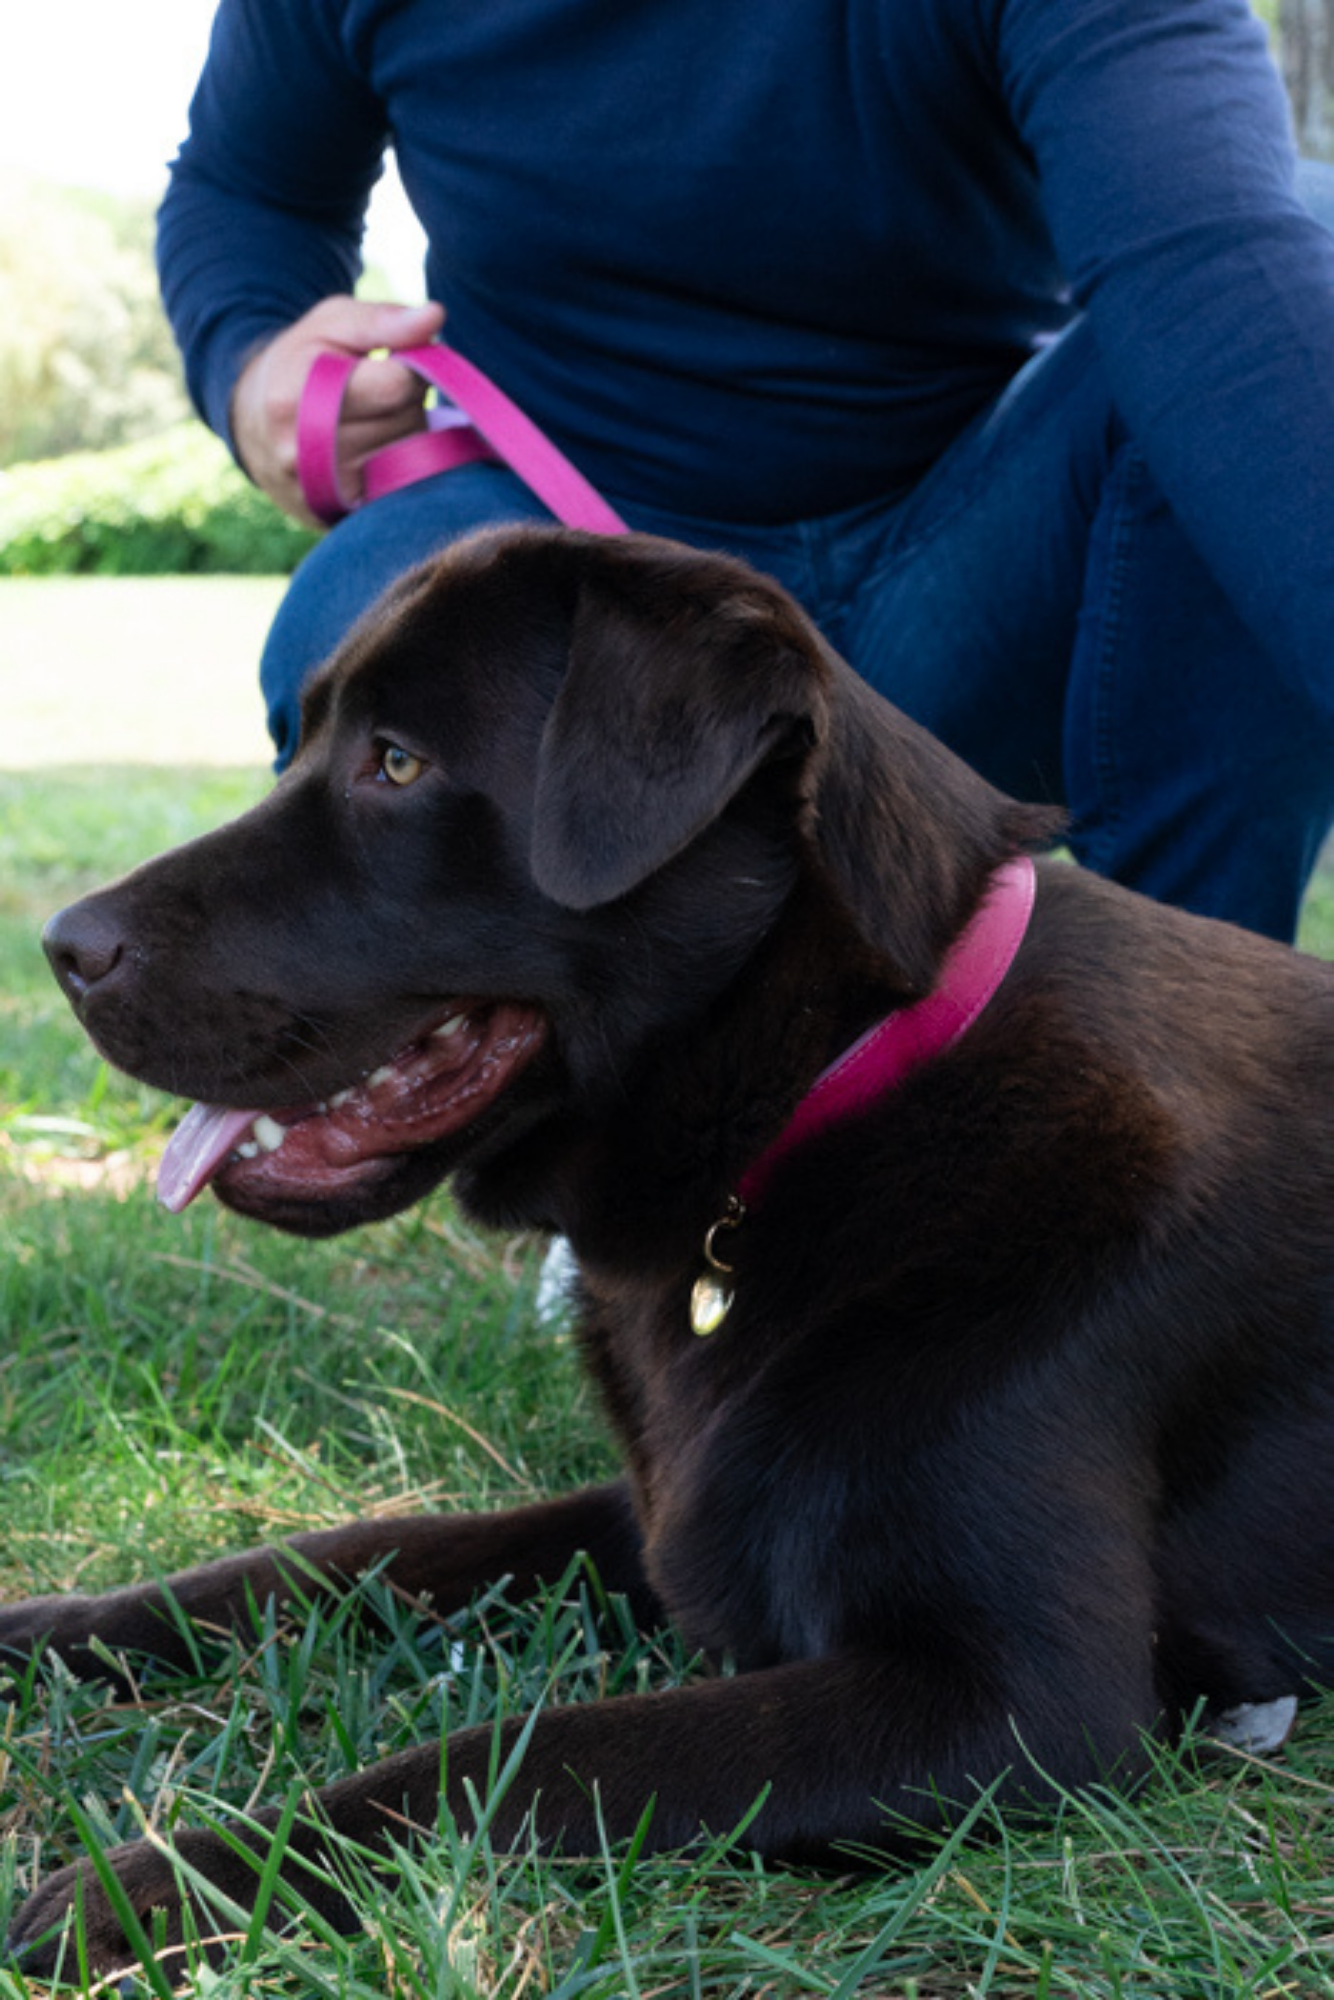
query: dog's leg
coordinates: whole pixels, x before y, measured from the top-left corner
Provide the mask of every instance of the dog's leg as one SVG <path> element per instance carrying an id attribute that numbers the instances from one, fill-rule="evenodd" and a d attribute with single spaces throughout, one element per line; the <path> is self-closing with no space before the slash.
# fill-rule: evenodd
<path id="1" fill-rule="evenodd" d="M 77 1674 L 106 1677 L 109 1670 L 88 1645 L 94 1639 L 111 1652 L 151 1656 L 179 1666 L 190 1660 L 190 1641 L 179 1614 L 208 1631 L 254 1633 L 253 1608 L 288 1604 L 345 1586 L 380 1563 L 393 1588 L 443 1614 L 460 1609 L 482 1588 L 510 1579 L 517 1594 L 531 1594 L 539 1581 L 555 1582 L 579 1552 L 588 1553 L 607 1589 L 625 1592 L 643 1622 L 656 1622 L 655 1604 L 642 1572 L 638 1533 L 625 1489 L 616 1483 L 553 1500 L 493 1514 L 429 1515 L 356 1523 L 296 1536 L 289 1543 L 222 1559 L 169 1577 L 164 1585 L 144 1584 L 98 1595 L 47 1596 L 0 1608 L 0 1652 L 25 1656 L 44 1646 L 58 1653 Z"/>
<path id="2" fill-rule="evenodd" d="M 646 1848 L 659 1851 L 735 1830 L 767 1791 L 744 1841 L 768 1857 L 807 1862 L 837 1859 L 836 1841 L 892 1851 L 909 1845 L 902 1822 L 929 1828 L 963 1816 L 988 1782 L 1011 1771 L 1010 1794 L 1042 1794 L 1049 1781 L 1080 1784 L 1133 1757 L 1139 1744 L 1130 1700 L 1089 1729 L 1057 1695 L 1031 1690 L 1032 1711 L 1013 1714 L 1002 1689 L 949 1683 L 937 1668 L 864 1657 L 797 1663 L 671 1691 L 541 1711 L 491 1825 L 498 1846 L 527 1839 L 530 1818 L 542 1843 L 578 1855 L 630 1837 L 652 1801 Z M 443 1774 L 447 1804 L 464 1825 L 471 1823 L 470 1795 L 485 1797 L 492 1768 L 502 1769 L 526 1725 L 516 1718 L 498 1729 L 470 1728 L 439 1744 L 409 1750 L 323 1790 L 314 1813 L 338 1834 L 372 1850 L 435 1832 Z M 81 1897 L 90 1967 L 100 1973 L 131 1959 L 121 1926 L 87 1861 L 52 1875 L 20 1911 L 13 1938 L 25 1970 L 50 1972 L 56 1946 L 37 1941 L 63 1923 Z M 246 1838 L 256 1851 L 247 1860 L 212 1831 L 181 1832 L 175 1845 L 183 1860 L 246 1909 L 254 1898 L 265 1841 L 278 1816 L 268 1811 Z M 143 1841 L 114 1851 L 112 1861 L 139 1917 L 163 1906 L 168 1942 L 180 1943 L 182 1922 L 170 1855 Z M 325 1870 L 319 1827 L 306 1822 L 293 1835 L 283 1874 L 330 1922 L 347 1927 L 353 1915 L 334 1886 L 302 1866 L 303 1856 Z M 199 1907 L 194 1916 L 203 1937 L 216 1922 Z"/>

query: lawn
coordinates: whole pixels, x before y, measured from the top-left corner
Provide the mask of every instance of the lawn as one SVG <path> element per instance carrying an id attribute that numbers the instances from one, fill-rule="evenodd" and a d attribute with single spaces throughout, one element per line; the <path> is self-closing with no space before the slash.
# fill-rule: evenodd
<path id="1" fill-rule="evenodd" d="M 508 1503 L 606 1474 L 609 1451 L 565 1337 L 533 1312 L 539 1245 L 480 1237 L 438 1196 L 407 1218 L 311 1246 L 246 1228 L 206 1201 L 175 1220 L 157 1210 L 148 1181 L 174 1107 L 97 1064 L 45 970 L 36 941 L 41 919 L 69 895 L 238 810 L 267 784 L 251 678 L 272 586 L 0 585 L 0 1410 L 0 1596 L 102 1586 L 351 1512 Z M 983 1841 L 941 1845 L 917 1868 L 815 1876 L 762 1868 L 718 1848 L 651 1864 L 619 1851 L 576 1864 L 502 1854 L 451 1825 L 386 1888 L 362 1882 L 360 1936 L 333 1942 L 306 1924 L 284 1940 L 240 1942 L 198 1988 L 218 1996 L 641 1996 L 1109 1996 L 1334 1996 L 1334 1702 L 1307 1708 L 1285 1753 L 1261 1762 L 1193 1740 L 1137 1798 L 1073 1797 L 1052 1823 L 1007 1823 L 982 1806 Z M 444 1726 L 628 1686 L 671 1686 L 696 1670 L 667 1635 L 634 1635 L 579 1574 L 534 1610 L 493 1597 L 443 1631 L 366 1585 L 377 1618 L 355 1630 L 343 1611 L 313 1610 L 270 1643 L 210 1659 L 189 1675 L 144 1674 L 131 1701 L 48 1672 L 0 1677 L 0 1925 L 34 1877 L 98 1842 L 284 1796 Z M 1334 915 L 1323 897 L 1311 939 L 1334 952 Z M 0 1996 L 38 1991 L 0 1967 Z"/>

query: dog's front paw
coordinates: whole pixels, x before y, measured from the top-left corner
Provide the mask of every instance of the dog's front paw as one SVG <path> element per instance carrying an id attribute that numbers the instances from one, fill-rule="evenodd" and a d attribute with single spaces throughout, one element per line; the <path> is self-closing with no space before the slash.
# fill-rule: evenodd
<path id="1" fill-rule="evenodd" d="M 52 1595 L 23 1600 L 15 1604 L 0 1605 L 0 1660 L 24 1660 L 47 1647 L 60 1652 L 73 1645 L 86 1644 L 93 1630 L 92 1599 L 77 1595 L 66 1596 Z"/>
<path id="2" fill-rule="evenodd" d="M 117 1598 L 75 1594 L 43 1596 L 0 1607 L 0 1675 L 6 1667 L 20 1667 L 37 1654 L 56 1653 L 79 1679 L 123 1680 L 105 1656 L 121 1642 L 116 1630 L 117 1620 L 107 1610 L 117 1602 Z"/>
<path id="3" fill-rule="evenodd" d="M 129 1677 L 117 1664 L 118 1660 L 151 1658 L 169 1666 L 189 1667 L 195 1657 L 195 1643 L 188 1633 L 188 1623 L 169 1596 L 155 1585 L 137 1585 L 105 1593 L 43 1596 L 0 1607 L 0 1672 L 41 1653 L 55 1653 L 80 1680 L 101 1679 L 124 1689 Z"/>
<path id="4" fill-rule="evenodd" d="M 137 1966 L 145 1949 L 159 1959 L 173 1984 L 185 1979 L 199 1956 L 217 1962 L 247 1929 L 278 1815 L 272 1809 L 235 1826 L 227 1838 L 208 1829 L 182 1830 L 169 1846 L 148 1838 L 109 1850 L 104 1857 L 141 1932 L 134 1938 L 91 1862 L 85 1859 L 64 1868 L 42 1881 L 16 1914 L 8 1943 L 14 1965 L 31 1978 L 73 1977 L 81 1961 L 76 1926 L 90 1974 L 100 1977 Z M 353 1926 L 351 1910 L 323 1867 L 309 1865 L 320 1846 L 316 1828 L 299 1822 L 288 1834 L 280 1887 L 267 1919 L 285 1924 L 291 1891 L 336 1928 Z"/>
<path id="5" fill-rule="evenodd" d="M 82 1960 L 74 1929 L 77 1923 L 88 1970 L 96 1978 L 137 1967 L 141 1957 L 90 1861 L 82 1860 L 56 1872 L 41 1883 L 16 1914 L 8 1942 L 14 1965 L 30 1978 L 76 1977 Z M 169 1857 L 144 1840 L 112 1850 L 106 1855 L 154 1952 L 162 1952 L 169 1977 L 184 1976 L 186 1963 L 183 1953 L 185 1927 L 182 1901 Z M 196 1924 L 196 1935 L 209 1936 L 207 1919 Z"/>

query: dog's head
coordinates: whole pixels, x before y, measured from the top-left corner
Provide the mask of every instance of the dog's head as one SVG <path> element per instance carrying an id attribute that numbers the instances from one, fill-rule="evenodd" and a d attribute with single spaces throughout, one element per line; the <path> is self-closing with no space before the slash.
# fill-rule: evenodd
<path id="1" fill-rule="evenodd" d="M 778 924 L 801 884 L 839 909 L 888 995 L 921 994 L 997 860 L 1051 831 L 1048 819 L 1008 802 L 861 685 L 781 590 L 733 561 L 653 541 L 537 529 L 476 537 L 396 585 L 308 688 L 299 757 L 266 801 L 232 825 L 165 856 L 53 919 L 45 941 L 55 969 L 94 1042 L 112 1063 L 161 1088 L 209 1101 L 184 1126 L 166 1164 L 167 1198 L 179 1206 L 210 1180 L 229 1204 L 283 1227 L 319 1234 L 400 1209 L 466 1160 L 474 1172 L 552 1122 L 587 1126 L 657 1050 L 696 1032 Z"/>

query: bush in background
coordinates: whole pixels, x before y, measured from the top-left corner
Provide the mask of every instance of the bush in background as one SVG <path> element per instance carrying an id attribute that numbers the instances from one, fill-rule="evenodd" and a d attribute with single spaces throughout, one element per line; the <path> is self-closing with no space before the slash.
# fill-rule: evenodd
<path id="1" fill-rule="evenodd" d="M 313 540 L 249 485 L 218 442 L 190 418 L 174 344 L 160 305 L 152 256 L 153 204 L 53 185 L 0 170 L 0 576 L 133 575 L 206 573 L 283 574 L 293 569 Z"/>
<path id="2" fill-rule="evenodd" d="M 189 414 L 178 359 L 159 301 L 152 249 L 154 221 L 151 202 L 53 186 L 0 169 L 0 464 L 117 445 L 160 431 Z"/>
<path id="3" fill-rule="evenodd" d="M 289 520 L 245 480 L 222 445 L 198 423 L 188 422 L 148 439 L 112 450 L 75 453 L 0 470 L 0 575 L 29 577 L 82 574 L 133 575 L 208 573 L 285 574 L 292 570 L 316 538 Z"/>

